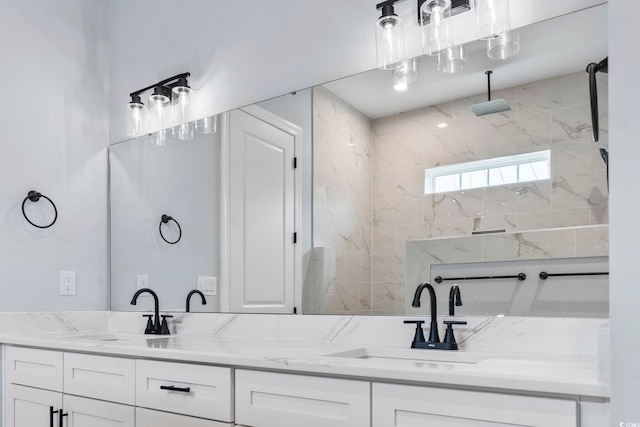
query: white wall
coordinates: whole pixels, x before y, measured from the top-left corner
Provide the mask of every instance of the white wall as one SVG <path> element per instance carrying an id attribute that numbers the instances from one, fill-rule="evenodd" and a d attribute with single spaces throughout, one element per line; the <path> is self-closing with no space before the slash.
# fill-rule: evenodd
<path id="1" fill-rule="evenodd" d="M 640 116 L 640 83 L 638 79 L 639 67 L 637 17 L 640 12 L 640 5 L 636 2 L 613 0 L 609 3 L 609 69 L 610 151 L 611 167 L 610 171 L 611 277 L 610 306 L 612 386 L 612 426 L 627 425 L 622 423 L 640 423 L 640 407 L 638 403 L 640 394 L 640 264 L 638 260 L 638 244 L 640 240 L 640 222 L 637 215 L 640 210 L 640 198 L 638 194 L 640 147 L 640 137 L 638 131 L 638 120 Z"/>
<path id="2" fill-rule="evenodd" d="M 62 0 L 0 0 L 0 39 L 2 43 L 2 66 L 0 70 L 3 98 L 0 108 L 0 157 L 2 164 L 0 171 L 0 311 L 74 310 L 104 309 L 108 307 L 107 274 L 106 148 L 108 141 L 107 86 L 107 38 L 106 1 Z M 36 190 L 50 197 L 57 204 L 59 215 L 57 223 L 49 229 L 40 230 L 31 226 L 23 219 L 20 206 L 29 190 Z M 59 270 L 77 271 L 77 297 L 59 297 Z M 49 222 L 53 210 L 42 202 L 26 207 L 36 221 Z"/>
<path id="3" fill-rule="evenodd" d="M 111 310 L 146 310 L 153 309 L 151 297 L 145 294 L 135 307 L 129 304 L 136 289 L 136 275 L 149 275 L 148 286 L 158 294 L 161 310 L 184 310 L 187 293 L 197 287 L 197 276 L 219 277 L 218 267 L 220 184 L 220 131 L 210 136 L 196 133 L 192 140 L 174 140 L 168 145 L 158 147 L 152 137 L 139 138 L 111 146 L 110 179 L 111 215 Z M 162 214 L 172 216 L 180 225 L 183 234 L 177 244 L 167 244 L 158 233 Z M 192 305 L 193 311 L 220 311 L 219 296 L 207 296 L 207 306 L 201 306 L 199 296 L 193 296 Z M 176 241 L 180 235 L 174 221 L 162 225 L 163 234 L 168 241 Z"/>

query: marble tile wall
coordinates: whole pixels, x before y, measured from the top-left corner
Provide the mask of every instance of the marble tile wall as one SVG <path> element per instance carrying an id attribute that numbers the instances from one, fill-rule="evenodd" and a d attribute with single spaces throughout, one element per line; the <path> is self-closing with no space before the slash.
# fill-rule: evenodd
<path id="1" fill-rule="evenodd" d="M 371 181 L 371 164 L 372 129 L 370 119 L 323 87 L 313 89 L 314 191 L 313 205 L 314 225 L 314 247 L 312 255 L 312 283 L 304 286 L 312 286 L 312 307 L 304 313 L 336 313 L 369 314 L 371 310 L 371 232 L 372 228 Z"/>
<path id="2" fill-rule="evenodd" d="M 373 211 L 371 313 L 388 314 L 405 312 L 406 241 L 471 235 L 473 231 L 500 229 L 520 231 L 604 224 L 608 223 L 608 195 L 605 167 L 599 153 L 599 148 L 608 146 L 607 75 L 599 76 L 598 86 L 600 101 L 600 143 L 592 142 L 587 77 L 582 69 L 574 73 L 493 92 L 493 98 L 504 98 L 511 107 L 510 111 L 476 118 L 467 105 L 485 100 L 484 94 L 374 120 L 372 160 L 373 178 L 372 195 Z M 433 167 L 542 150 L 550 149 L 552 179 L 548 180 L 438 194 L 424 194 L 424 168 Z"/>
<path id="3" fill-rule="evenodd" d="M 555 277 L 544 280 L 539 278 L 540 271 L 551 273 L 609 272 L 608 255 L 609 251 L 608 224 L 483 235 L 464 236 L 451 238 L 416 240 L 407 243 L 407 283 L 428 281 L 434 286 L 438 299 L 438 313 L 448 313 L 448 296 L 451 285 L 459 285 L 464 305 L 456 309 L 456 315 L 491 315 L 565 317 L 609 317 L 609 295 L 608 276 L 591 276 Z M 465 277 L 514 275 L 525 272 L 526 278 L 523 282 L 516 279 L 453 281 L 436 282 L 435 277 Z M 407 306 L 406 314 L 425 314 L 425 308 L 417 309 Z M 407 292 L 406 299 L 412 298 L 415 287 L 411 287 Z"/>

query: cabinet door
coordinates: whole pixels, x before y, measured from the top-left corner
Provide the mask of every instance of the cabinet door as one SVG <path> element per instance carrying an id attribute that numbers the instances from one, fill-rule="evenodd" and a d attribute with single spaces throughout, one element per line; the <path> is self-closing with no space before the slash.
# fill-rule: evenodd
<path id="1" fill-rule="evenodd" d="M 426 426 L 451 427 L 535 427 L 574 427 L 578 426 L 577 411 L 577 402 L 573 400 L 525 396 L 486 392 L 374 383 L 372 389 L 373 427 L 422 427 Z"/>
<path id="2" fill-rule="evenodd" d="M 65 415 L 62 427 L 134 427 L 135 423 L 135 414 L 134 407 L 130 406 L 90 399 L 67 395 L 64 395 L 63 404 Z"/>
<path id="3" fill-rule="evenodd" d="M 263 427 L 370 427 L 370 382 L 331 378 L 241 370 L 236 370 L 236 414 L 235 421 L 237 425 Z"/>
<path id="4" fill-rule="evenodd" d="M 142 407 L 197 417 L 229 422 L 233 421 L 233 412 L 232 373 L 230 369 L 225 367 L 206 366 L 181 363 L 139 360 L 136 363 L 136 405 Z"/>
<path id="5" fill-rule="evenodd" d="M 9 384 L 6 387 L 6 403 L 5 408 L 6 412 L 5 427 L 59 427 L 58 422 L 57 413 L 52 415 L 52 411 L 58 411 L 62 406 L 62 393 Z"/>
<path id="6" fill-rule="evenodd" d="M 6 346 L 5 355 L 5 368 L 6 382 L 16 384 L 35 387 L 50 390 L 62 392 L 63 382 L 63 352 L 28 348 Z"/>
<path id="7" fill-rule="evenodd" d="M 169 413 L 142 408 L 136 408 L 136 427 L 232 427 L 234 424 L 225 423 L 192 417 Z"/>
<path id="8" fill-rule="evenodd" d="M 64 393 L 132 405 L 135 403 L 135 363 L 133 359 L 73 353 L 64 353 Z"/>

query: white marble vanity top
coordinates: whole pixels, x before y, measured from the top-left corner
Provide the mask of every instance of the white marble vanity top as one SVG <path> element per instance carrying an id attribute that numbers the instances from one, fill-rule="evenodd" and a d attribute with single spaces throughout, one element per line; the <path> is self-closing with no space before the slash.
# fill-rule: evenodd
<path id="1" fill-rule="evenodd" d="M 435 350 L 411 350 L 406 346 L 365 345 L 358 343 L 323 341 L 302 341 L 193 335 L 180 334 L 163 337 L 105 331 L 87 332 L 62 332 L 8 335 L 0 336 L 0 342 L 5 344 L 130 357 L 150 358 L 251 368 L 377 380 L 498 389 L 514 391 L 605 397 L 609 396 L 609 384 L 599 379 L 598 356 L 587 354 L 559 354 L 476 351 L 447 352 Z M 329 354 L 347 352 L 340 355 Z"/>

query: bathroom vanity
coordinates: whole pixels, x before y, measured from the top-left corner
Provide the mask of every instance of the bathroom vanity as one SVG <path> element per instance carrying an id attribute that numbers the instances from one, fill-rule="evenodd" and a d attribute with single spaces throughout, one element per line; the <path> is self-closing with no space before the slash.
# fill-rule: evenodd
<path id="1" fill-rule="evenodd" d="M 351 320 L 339 319 L 340 330 L 327 331 L 334 339 L 300 341 L 300 334 L 292 334 L 287 339 L 268 337 L 261 339 L 231 332 L 214 335 L 175 335 L 164 337 L 118 332 L 69 332 L 4 336 L 5 426 L 159 426 L 230 426 L 281 427 L 305 425 L 315 427 L 421 426 L 431 423 L 440 426 L 526 426 L 608 426 L 608 384 L 602 379 L 596 355 L 505 351 L 498 343 L 495 351 L 473 347 L 468 335 L 486 335 L 488 327 L 476 324 L 461 332 L 461 342 L 469 341 L 468 349 L 455 352 L 409 349 L 407 345 L 388 345 L 342 340 L 343 329 L 350 327 L 363 332 L 362 337 L 367 341 L 366 322 L 349 326 Z M 295 317 L 273 316 L 267 323 L 278 318 L 277 336 L 311 321 Z M 229 316 L 224 325 L 251 322 L 245 315 Z M 529 332 L 522 331 L 528 340 L 536 341 Z"/>

